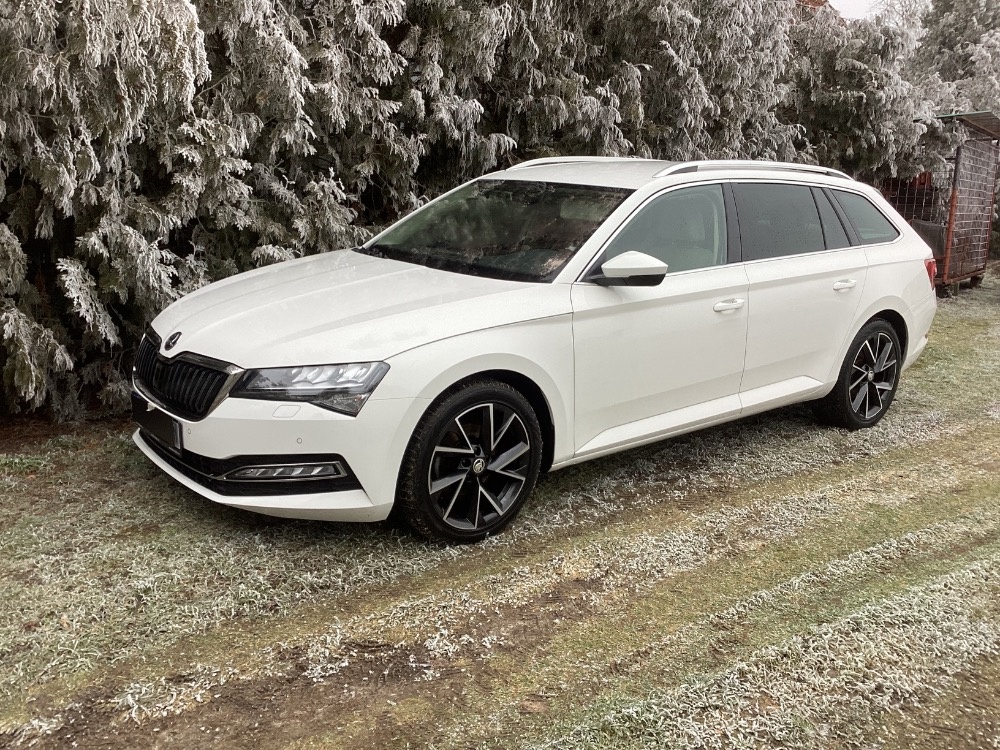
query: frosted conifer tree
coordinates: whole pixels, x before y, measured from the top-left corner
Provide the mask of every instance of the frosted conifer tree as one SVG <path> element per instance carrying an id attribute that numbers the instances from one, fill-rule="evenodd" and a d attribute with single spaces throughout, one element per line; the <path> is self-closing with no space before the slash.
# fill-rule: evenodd
<path id="1" fill-rule="evenodd" d="M 900 72 L 913 45 L 908 36 L 878 24 L 843 24 L 826 11 L 810 21 L 795 22 L 794 0 L 378 0 L 236 0 L 222 4 L 196 0 L 104 0 L 23 0 L 0 4 L 0 354 L 4 399 L 0 413 L 46 406 L 57 416 L 69 416 L 98 397 L 111 407 L 124 403 L 134 346 L 153 316 L 178 296 L 203 284 L 258 265 L 355 244 L 370 232 L 457 183 L 521 159 L 552 154 L 640 155 L 667 158 L 726 157 L 815 159 L 874 175 L 908 159 L 928 106 Z M 978 36 L 969 55 L 991 56 L 991 40 Z"/>
<path id="2" fill-rule="evenodd" d="M 907 66 L 916 48 L 916 35 L 909 29 L 901 28 L 884 18 L 845 21 L 832 8 L 826 7 L 804 16 L 792 28 L 792 42 L 798 54 L 789 69 L 789 91 L 783 117 L 803 128 L 800 148 L 818 163 L 839 167 L 854 175 L 867 179 L 917 173 L 934 161 L 941 128 L 935 117 L 935 105 L 907 76 Z"/>
<path id="3" fill-rule="evenodd" d="M 1000 113 L 1000 4 L 993 0 L 933 0 L 930 9 L 922 18 L 926 32 L 919 59 L 925 71 L 936 71 L 944 81 L 954 82 L 959 109 L 990 110 Z"/>
<path id="4" fill-rule="evenodd" d="M 385 201 L 411 201 L 420 137 L 403 132 L 393 120 L 400 103 L 384 99 L 379 90 L 401 74 L 404 62 L 382 39 L 383 31 L 401 22 L 404 3 L 315 2 L 305 5 L 267 0 L 214 4 L 152 0 L 142 3 L 113 0 L 98 6 L 78 0 L 29 0 L 0 7 L 0 352 L 6 411 L 50 403 L 58 416 L 73 413 L 78 392 L 87 385 L 109 404 L 120 404 L 128 393 L 124 379 L 135 342 L 151 317 L 180 294 L 205 282 L 259 264 L 355 242 L 361 234 L 352 224 L 360 205 L 357 199 L 377 179 Z"/>

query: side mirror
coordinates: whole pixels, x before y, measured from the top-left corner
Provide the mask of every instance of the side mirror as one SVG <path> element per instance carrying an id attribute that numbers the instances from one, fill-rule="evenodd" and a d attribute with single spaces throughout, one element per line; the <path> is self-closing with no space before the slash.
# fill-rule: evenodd
<path id="1" fill-rule="evenodd" d="M 588 280 L 601 285 L 610 286 L 616 285 L 629 286 L 656 286 L 662 281 L 668 270 L 667 264 L 647 254 L 635 251 L 629 251 L 611 258 L 600 266 L 601 274 L 591 276 Z"/>

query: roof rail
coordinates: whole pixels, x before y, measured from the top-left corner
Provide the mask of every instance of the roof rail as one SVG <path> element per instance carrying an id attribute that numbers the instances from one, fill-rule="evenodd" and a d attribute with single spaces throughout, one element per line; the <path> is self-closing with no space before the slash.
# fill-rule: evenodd
<path id="1" fill-rule="evenodd" d="M 637 157 L 611 157 L 589 156 L 558 156 L 540 158 L 524 161 L 507 168 L 507 171 L 517 170 L 532 167 L 565 163 L 617 163 L 626 162 L 659 161 L 661 160 L 644 159 Z"/>
<path id="2" fill-rule="evenodd" d="M 654 179 L 671 175 L 715 169 L 753 169 L 785 171 L 815 173 L 852 180 L 850 176 L 839 170 L 815 165 L 768 161 L 740 160 L 706 160 L 702 161 L 694 161 L 682 162 L 669 166 L 653 175 Z"/>

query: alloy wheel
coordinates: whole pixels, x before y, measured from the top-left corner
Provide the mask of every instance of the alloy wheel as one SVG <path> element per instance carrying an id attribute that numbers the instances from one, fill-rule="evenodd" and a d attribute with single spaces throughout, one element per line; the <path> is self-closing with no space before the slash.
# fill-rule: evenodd
<path id="1" fill-rule="evenodd" d="M 469 408 L 449 422 L 439 436 L 433 449 L 428 474 L 428 488 L 433 509 L 448 526 L 465 531 L 474 531 L 493 526 L 514 506 L 524 488 L 530 471 L 532 445 L 523 420 L 515 410 L 501 403 L 487 402 Z"/>
<path id="2" fill-rule="evenodd" d="M 848 393 L 851 408 L 859 418 L 866 421 L 874 419 L 885 409 L 891 399 L 891 395 L 895 387 L 898 371 L 895 347 L 892 340 L 886 333 L 877 332 L 863 342 L 857 353 L 853 362 Z"/>

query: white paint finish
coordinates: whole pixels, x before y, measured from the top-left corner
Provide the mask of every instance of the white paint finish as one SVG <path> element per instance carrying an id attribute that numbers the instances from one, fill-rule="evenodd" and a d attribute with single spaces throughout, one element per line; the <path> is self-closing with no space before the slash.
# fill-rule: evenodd
<path id="1" fill-rule="evenodd" d="M 601 271 L 606 277 L 614 279 L 625 279 L 637 276 L 663 276 L 668 270 L 667 264 L 642 252 L 628 251 L 605 262 L 601 267 Z"/>
<path id="2" fill-rule="evenodd" d="M 397 353 L 447 337 L 526 319 L 567 313 L 569 303 L 549 285 L 494 280 L 426 268 L 403 262 L 376 258 L 345 250 L 267 267 L 211 285 L 171 306 L 154 321 L 153 327 L 164 341 L 175 331 L 183 332 L 177 346 L 165 355 L 172 357 L 186 351 L 198 352 L 248 369 L 291 365 L 380 361 Z"/>
<path id="3" fill-rule="evenodd" d="M 570 160 L 553 161 L 543 164 L 516 166 L 505 171 L 494 173 L 486 177 L 528 181 L 543 181 L 574 184 L 628 188 L 635 189 L 648 184 L 655 174 L 674 163 L 668 161 L 622 158 Z"/>
<path id="4" fill-rule="evenodd" d="M 799 376 L 774 383 L 751 390 L 745 390 L 740 393 L 740 400 L 742 407 L 741 416 L 748 416 L 755 413 L 809 399 L 814 396 L 822 395 L 825 389 L 824 383 L 809 377 Z"/>
<path id="5" fill-rule="evenodd" d="M 490 372 L 525 378 L 537 385 L 554 430 L 553 463 L 556 468 L 829 392 L 852 337 L 869 318 L 890 309 L 904 319 L 909 337 L 905 367 L 924 349 L 937 302 L 923 264 L 931 251 L 871 188 L 841 178 L 795 174 L 794 183 L 856 190 L 877 203 L 903 233 L 894 243 L 671 274 L 656 287 L 604 287 L 578 280 L 610 238 L 649 198 L 671 188 L 730 179 L 789 181 L 789 172 L 720 169 L 652 178 L 664 163 L 629 160 L 536 165 L 491 176 L 522 180 L 547 180 L 637 187 L 576 254 L 553 284 L 528 284 L 471 277 L 343 251 L 271 266 L 203 288 L 167 309 L 153 324 L 164 340 L 178 330 L 184 334 L 169 355 L 190 351 L 247 368 L 377 360 L 389 362 L 390 370 L 356 418 L 307 404 L 228 398 L 201 422 L 183 421 L 185 448 L 207 457 L 222 458 L 246 454 L 338 453 L 345 458 L 364 490 L 281 497 L 222 497 L 185 478 L 152 454 L 151 459 L 179 482 L 216 502 L 281 516 L 367 521 L 386 517 L 394 501 L 399 467 L 413 431 L 433 400 L 458 381 Z M 137 434 L 137 445 L 151 454 Z"/>
<path id="6" fill-rule="evenodd" d="M 745 264 L 749 282 L 749 322 L 746 363 L 741 391 L 750 391 L 794 377 L 807 377 L 824 383 L 834 363 L 839 367 L 838 355 L 846 341 L 855 334 L 854 322 L 866 282 L 867 262 L 864 250 L 858 247 L 756 261 Z"/>
<path id="7" fill-rule="evenodd" d="M 743 366 L 748 317 L 745 308 L 721 314 L 713 308 L 720 301 L 746 297 L 748 284 L 744 266 L 738 264 L 669 275 L 656 287 L 604 287 L 584 282 L 573 285 L 574 331 L 576 370 L 576 445 L 579 450 L 606 430 L 738 393 Z"/>
<path id="8" fill-rule="evenodd" d="M 419 397 L 430 401 L 456 383 L 481 373 L 504 371 L 524 376 L 537 385 L 542 393 L 555 430 L 553 451 L 557 461 L 573 455 L 573 427 L 574 369 L 572 317 L 568 314 L 452 337 L 388 359 L 390 371 L 373 395 L 372 400 Z M 553 284 L 552 288 L 565 297 L 568 306 L 571 288 Z M 367 404 L 361 411 L 360 419 L 368 408 Z"/>
<path id="9" fill-rule="evenodd" d="M 228 398 L 206 419 L 196 422 L 185 422 L 184 449 L 212 458 L 228 458 L 240 455 L 271 454 L 336 453 L 344 458 L 374 503 L 385 507 L 386 514 L 394 499 L 396 476 L 394 471 L 387 471 L 386 466 L 399 466 L 409 436 L 429 402 L 418 398 L 368 400 L 358 417 L 353 418 L 309 404 L 289 404 L 300 409 L 293 418 L 274 420 L 275 401 Z"/>
<path id="10" fill-rule="evenodd" d="M 610 454 L 626 448 L 634 447 L 730 420 L 740 416 L 742 406 L 736 394 L 697 404 L 605 430 L 579 449 L 574 462 Z"/>

